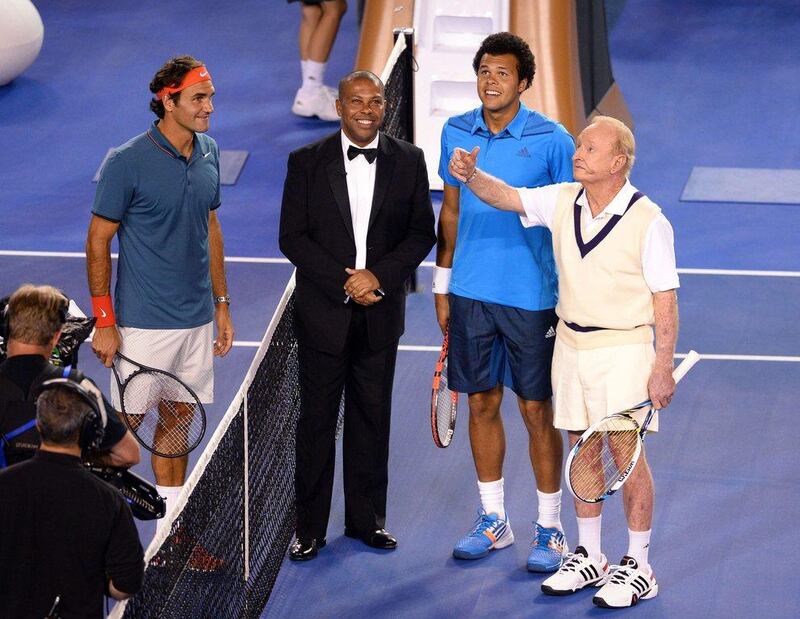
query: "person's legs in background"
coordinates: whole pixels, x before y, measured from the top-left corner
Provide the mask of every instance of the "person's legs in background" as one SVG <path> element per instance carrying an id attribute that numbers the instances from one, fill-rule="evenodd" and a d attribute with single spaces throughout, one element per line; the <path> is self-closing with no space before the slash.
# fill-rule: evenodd
<path id="1" fill-rule="evenodd" d="M 293 113 L 306 117 L 316 116 L 323 120 L 337 120 L 338 116 L 335 108 L 336 90 L 324 85 L 324 75 L 328 59 L 337 35 L 340 23 L 347 9 L 346 0 L 325 0 L 317 3 L 301 3 L 301 22 L 299 30 L 299 47 L 301 64 L 302 84 L 296 95 L 292 108 Z"/>

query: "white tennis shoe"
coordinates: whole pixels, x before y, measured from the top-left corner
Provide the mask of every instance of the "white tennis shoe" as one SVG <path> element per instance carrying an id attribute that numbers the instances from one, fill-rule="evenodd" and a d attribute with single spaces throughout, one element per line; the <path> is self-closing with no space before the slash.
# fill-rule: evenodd
<path id="1" fill-rule="evenodd" d="M 601 554 L 601 560 L 598 562 L 589 557 L 584 547 L 578 546 L 574 552 L 567 555 L 557 572 L 542 582 L 541 587 L 544 594 L 562 596 L 571 594 L 590 585 L 599 587 L 605 584 L 609 576 L 609 565 L 605 556 Z"/>
<path id="2" fill-rule="evenodd" d="M 608 608 L 620 608 L 636 605 L 640 599 L 650 599 L 656 597 L 658 593 L 658 585 L 651 569 L 649 574 L 638 566 L 636 560 L 629 556 L 624 556 L 619 566 L 615 566 L 608 581 L 597 593 L 593 598 L 593 603 L 598 606 Z"/>
<path id="3" fill-rule="evenodd" d="M 316 116 L 322 120 L 327 121 L 334 121 L 339 119 L 335 105 L 336 96 L 333 90 L 323 85 L 318 88 L 309 90 L 299 89 L 296 94 L 291 110 L 294 114 L 305 117 L 311 117 Z"/>

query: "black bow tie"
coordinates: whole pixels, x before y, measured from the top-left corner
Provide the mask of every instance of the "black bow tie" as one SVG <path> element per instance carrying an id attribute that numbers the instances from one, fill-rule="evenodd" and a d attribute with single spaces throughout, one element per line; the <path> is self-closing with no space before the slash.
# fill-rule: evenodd
<path id="1" fill-rule="evenodd" d="M 352 161 L 354 159 L 359 155 L 363 155 L 368 162 L 370 164 L 374 162 L 377 156 L 377 148 L 363 149 L 350 145 L 348 148 L 347 155 L 348 153 L 348 159 Z"/>

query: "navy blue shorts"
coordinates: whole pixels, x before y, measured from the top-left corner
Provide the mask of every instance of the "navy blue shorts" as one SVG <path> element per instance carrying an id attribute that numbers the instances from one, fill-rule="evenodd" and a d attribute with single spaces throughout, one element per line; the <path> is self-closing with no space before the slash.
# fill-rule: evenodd
<path id="1" fill-rule="evenodd" d="M 550 398 L 552 393 L 550 368 L 555 340 L 555 329 L 558 320 L 554 309 L 532 311 L 469 299 L 450 293 L 449 298 L 450 310 L 448 368 L 448 383 L 452 390 L 463 393 L 473 393 L 489 390 L 500 384 L 508 385 L 521 399 L 539 401 Z"/>

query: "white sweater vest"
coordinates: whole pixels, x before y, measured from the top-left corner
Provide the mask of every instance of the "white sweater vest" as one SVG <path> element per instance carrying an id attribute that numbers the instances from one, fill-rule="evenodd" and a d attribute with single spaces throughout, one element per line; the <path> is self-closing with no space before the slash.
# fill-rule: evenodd
<path id="1" fill-rule="evenodd" d="M 589 239 L 581 225 L 580 208 L 574 206 L 581 187 L 580 183 L 570 183 L 559 194 L 552 227 L 554 252 L 559 272 L 559 298 L 556 310 L 561 320 L 558 326 L 558 335 L 573 348 L 584 349 L 653 341 L 654 310 L 651 292 L 644 278 L 641 255 L 649 225 L 660 212 L 660 208 L 643 195 L 621 216 L 613 216 Z M 585 332 L 568 327 L 565 322 L 584 327 L 601 328 Z M 577 230 L 579 230 L 583 245 L 579 242 Z"/>

